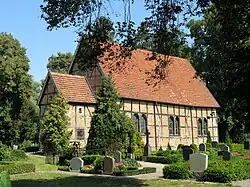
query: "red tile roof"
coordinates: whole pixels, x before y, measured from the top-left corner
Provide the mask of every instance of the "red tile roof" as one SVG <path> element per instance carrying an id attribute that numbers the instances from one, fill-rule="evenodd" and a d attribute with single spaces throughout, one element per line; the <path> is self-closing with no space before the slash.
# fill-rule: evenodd
<path id="1" fill-rule="evenodd" d="M 65 74 L 56 73 L 54 72 L 50 72 L 50 74 L 59 92 L 62 93 L 66 100 L 70 102 L 83 103 L 95 103 L 95 99 L 92 94 L 90 89 L 84 77 L 84 76 L 71 75 Z"/>
<path id="2" fill-rule="evenodd" d="M 112 73 L 112 78 L 120 94 L 124 98 L 129 98 L 133 99 L 153 101 L 183 105 L 202 107 L 219 107 L 219 105 L 199 77 L 194 78 L 196 72 L 188 60 L 181 58 L 169 56 L 167 61 L 168 63 L 164 71 L 166 76 L 165 79 L 160 80 L 152 77 L 152 73 L 159 62 L 156 60 L 150 60 L 149 57 L 152 56 L 152 52 L 139 49 L 132 52 L 131 58 L 127 58 L 122 65 L 118 65 L 123 61 L 114 59 L 108 61 L 106 53 L 100 60 L 105 63 L 100 63 L 105 75 Z M 119 53 L 118 49 L 115 53 Z M 161 57 L 165 57 L 162 54 Z"/>

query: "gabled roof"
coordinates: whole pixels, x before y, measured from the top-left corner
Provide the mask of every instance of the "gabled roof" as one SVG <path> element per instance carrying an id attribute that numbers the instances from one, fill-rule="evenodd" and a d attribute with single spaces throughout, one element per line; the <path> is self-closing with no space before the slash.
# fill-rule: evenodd
<path id="1" fill-rule="evenodd" d="M 68 102 L 79 103 L 95 103 L 95 99 L 86 81 L 84 76 L 73 75 L 57 73 L 53 72 L 48 72 L 48 77 L 52 78 L 53 81 L 59 93 L 61 93 Z M 40 97 L 39 102 L 40 104 L 40 101 L 41 97 Z M 46 82 L 45 85 L 46 87 Z"/>
<path id="2" fill-rule="evenodd" d="M 150 59 L 152 56 L 152 52 L 139 49 L 133 51 L 132 52 L 132 56 L 124 60 L 120 59 L 116 59 L 108 60 L 106 53 L 103 58 L 102 56 L 100 65 L 103 72 L 107 75 L 112 74 L 112 78 L 120 94 L 124 98 L 161 102 L 181 105 L 201 107 L 220 107 L 213 96 L 200 78 L 201 77 L 196 76 L 196 72 L 188 60 L 181 58 L 169 56 L 167 58 L 167 65 L 164 69 L 166 78 L 161 80 L 153 77 L 154 71 L 159 61 Z M 163 58 L 166 57 L 162 55 L 157 58 Z M 119 48 L 115 53 L 115 54 L 119 53 Z"/>

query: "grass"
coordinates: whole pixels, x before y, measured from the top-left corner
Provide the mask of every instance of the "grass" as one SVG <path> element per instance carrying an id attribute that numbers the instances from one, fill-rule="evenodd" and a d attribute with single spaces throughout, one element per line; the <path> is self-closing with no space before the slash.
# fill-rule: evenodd
<path id="1" fill-rule="evenodd" d="M 25 174 L 11 176 L 12 186 L 15 187 L 83 187 L 81 186 L 88 187 L 145 187 L 162 187 L 160 186 L 169 187 L 173 187 L 171 186 L 178 187 L 225 187 L 230 185 L 219 184 L 205 183 L 194 182 L 192 181 L 172 180 L 166 180 L 162 179 L 143 181 L 131 178 L 120 178 L 108 177 L 78 176 L 74 176 L 70 174 L 62 174 L 50 172 L 45 173 Z"/>
<path id="2" fill-rule="evenodd" d="M 45 164 L 45 157 L 43 156 L 38 155 L 34 155 L 28 154 L 28 159 L 24 162 L 33 163 L 36 165 L 36 171 L 56 171 L 58 167 L 59 166 L 49 164 Z"/>

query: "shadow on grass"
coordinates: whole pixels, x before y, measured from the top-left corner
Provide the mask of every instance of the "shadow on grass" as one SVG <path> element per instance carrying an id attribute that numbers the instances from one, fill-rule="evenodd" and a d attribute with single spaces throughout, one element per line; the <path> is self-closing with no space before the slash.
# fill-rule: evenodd
<path id="1" fill-rule="evenodd" d="M 125 177 L 126 178 L 110 177 L 90 176 L 69 176 L 67 177 L 56 177 L 52 179 L 26 179 L 16 180 L 11 182 L 12 186 L 13 187 L 142 187 L 147 186 L 149 185 L 143 184 L 143 181 L 136 179 Z"/>

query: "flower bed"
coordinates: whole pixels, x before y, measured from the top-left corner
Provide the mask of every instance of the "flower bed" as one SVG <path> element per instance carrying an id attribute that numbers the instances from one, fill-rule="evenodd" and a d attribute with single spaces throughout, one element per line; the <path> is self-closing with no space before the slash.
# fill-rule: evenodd
<path id="1" fill-rule="evenodd" d="M 150 173 L 154 173 L 156 172 L 156 168 L 150 167 L 145 167 L 141 169 L 132 170 L 122 171 L 115 171 L 114 170 L 113 175 L 118 176 L 130 176 L 144 174 Z"/>

